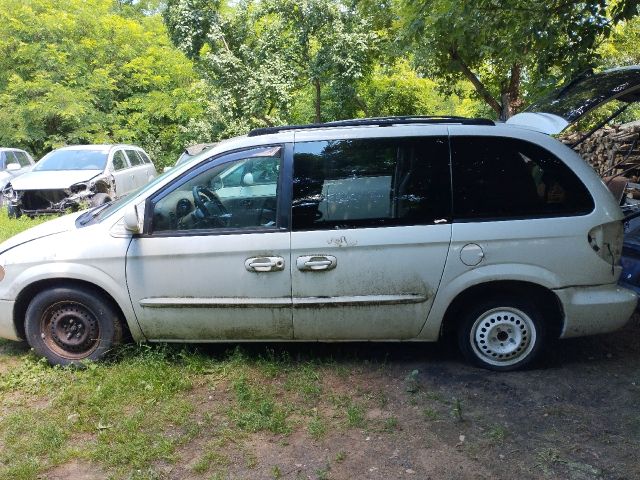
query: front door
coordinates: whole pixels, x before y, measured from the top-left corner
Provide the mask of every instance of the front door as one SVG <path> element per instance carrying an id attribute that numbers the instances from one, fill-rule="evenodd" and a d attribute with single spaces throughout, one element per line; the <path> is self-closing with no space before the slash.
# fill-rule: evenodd
<path id="1" fill-rule="evenodd" d="M 290 233 L 279 218 L 280 178 L 283 147 L 276 146 L 247 150 L 224 156 L 194 169 L 147 201 L 144 234 L 133 239 L 127 254 L 127 281 L 134 309 L 145 336 L 152 340 L 179 340 L 202 341 L 233 339 L 292 339 L 292 325 L 290 258 Z M 251 172 L 256 163 L 268 169 L 271 175 L 261 177 L 260 188 L 255 188 Z"/>
<path id="2" fill-rule="evenodd" d="M 351 339 L 408 339 L 417 336 L 426 320 L 440 282 L 451 238 L 451 201 L 448 144 L 445 127 L 433 127 L 434 136 L 427 137 L 349 140 L 301 141 L 297 135 L 295 148 L 292 215 L 292 255 L 291 262 L 294 314 L 294 335 L 296 339 L 312 340 Z"/>

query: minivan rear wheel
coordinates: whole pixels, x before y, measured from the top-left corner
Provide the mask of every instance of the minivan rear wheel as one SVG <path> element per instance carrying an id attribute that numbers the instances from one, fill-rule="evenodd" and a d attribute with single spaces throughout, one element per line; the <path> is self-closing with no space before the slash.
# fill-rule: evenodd
<path id="1" fill-rule="evenodd" d="M 41 292 L 35 296 L 28 306 L 25 317 L 25 333 L 28 342 L 37 354 L 44 357 L 53 365 L 80 365 L 84 360 L 96 361 L 102 359 L 114 345 L 120 342 L 122 337 L 122 327 L 115 309 L 99 293 L 87 288 L 75 288 L 59 287 Z"/>
<path id="2" fill-rule="evenodd" d="M 536 307 L 528 302 L 505 297 L 500 297 L 485 301 L 472 307 L 464 317 L 458 331 L 458 338 L 460 349 L 464 356 L 473 363 L 484 368 L 497 371 L 506 371 L 519 369 L 531 364 L 541 349 L 544 342 L 544 325 L 542 316 Z"/>

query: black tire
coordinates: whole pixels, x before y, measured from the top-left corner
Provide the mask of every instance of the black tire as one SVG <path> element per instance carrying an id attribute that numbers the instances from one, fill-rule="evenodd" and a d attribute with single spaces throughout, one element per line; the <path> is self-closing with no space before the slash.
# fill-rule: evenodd
<path id="1" fill-rule="evenodd" d="M 9 218 L 19 218 L 22 216 L 22 212 L 20 208 L 14 206 L 10 203 L 8 203 L 7 208 L 7 210 Z"/>
<path id="2" fill-rule="evenodd" d="M 103 205 L 111 201 L 112 200 L 107 193 L 96 193 L 91 199 L 91 207 L 95 207 Z"/>
<path id="3" fill-rule="evenodd" d="M 543 317 L 538 309 L 530 302 L 509 296 L 491 298 L 473 305 L 464 316 L 458 330 L 458 341 L 460 350 L 467 360 L 476 365 L 486 369 L 497 371 L 509 371 L 524 368 L 534 361 L 545 343 L 545 331 Z"/>
<path id="4" fill-rule="evenodd" d="M 97 361 L 103 358 L 113 346 L 122 340 L 122 325 L 115 309 L 100 293 L 88 288 L 72 287 L 74 288 L 60 287 L 41 292 L 34 297 L 28 306 L 25 317 L 25 332 L 27 341 L 38 355 L 45 357 L 51 365 L 79 365 L 86 360 Z"/>

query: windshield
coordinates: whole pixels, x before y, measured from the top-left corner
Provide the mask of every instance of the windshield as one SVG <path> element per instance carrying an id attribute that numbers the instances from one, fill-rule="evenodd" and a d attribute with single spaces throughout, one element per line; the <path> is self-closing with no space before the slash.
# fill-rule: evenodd
<path id="1" fill-rule="evenodd" d="M 33 171 L 52 171 L 75 170 L 104 170 L 107 162 L 108 152 L 104 150 L 66 149 L 59 149 L 51 152 L 45 156 L 34 166 Z"/>

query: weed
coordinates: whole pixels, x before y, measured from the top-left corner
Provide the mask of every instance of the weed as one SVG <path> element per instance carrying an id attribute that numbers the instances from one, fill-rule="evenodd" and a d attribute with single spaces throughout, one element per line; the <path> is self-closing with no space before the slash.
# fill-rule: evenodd
<path id="1" fill-rule="evenodd" d="M 423 414 L 426 420 L 432 420 L 430 421 L 436 420 L 439 416 L 438 412 L 432 408 L 427 407 L 423 409 Z"/>
<path id="2" fill-rule="evenodd" d="M 310 434 L 313 438 L 317 440 L 323 437 L 326 433 L 326 425 L 324 420 L 321 415 L 316 413 L 312 418 L 308 426 L 308 430 Z"/>
<path id="3" fill-rule="evenodd" d="M 282 406 L 275 401 L 272 395 L 265 386 L 257 387 L 251 384 L 246 376 L 243 372 L 238 378 L 234 379 L 233 386 L 236 396 L 236 406 L 230 409 L 229 413 L 230 417 L 236 424 L 240 428 L 246 431 L 255 432 L 266 430 L 270 431 L 274 433 L 285 434 L 289 433 L 291 428 L 287 421 L 288 412 Z"/>
<path id="4" fill-rule="evenodd" d="M 460 399 L 454 397 L 452 402 L 451 409 L 451 416 L 456 420 L 460 422 L 464 421 L 463 414 L 462 403 Z"/>
<path id="5" fill-rule="evenodd" d="M 281 470 L 279 466 L 273 466 L 271 469 L 271 474 L 273 479 L 277 480 L 283 477 Z"/>
<path id="6" fill-rule="evenodd" d="M 315 472 L 317 477 L 317 480 L 326 480 L 329 478 L 330 466 L 328 463 L 324 468 L 317 469 Z"/>
<path id="7" fill-rule="evenodd" d="M 342 451 L 341 451 L 337 453 L 335 457 L 335 461 L 340 463 L 346 460 L 347 455 L 346 452 Z"/>
<path id="8" fill-rule="evenodd" d="M 500 442 L 503 441 L 507 434 L 507 430 L 503 425 L 495 424 L 488 430 L 487 434 L 490 439 Z"/>
<path id="9" fill-rule="evenodd" d="M 405 390 L 409 393 L 414 394 L 418 392 L 420 388 L 419 377 L 419 370 L 413 369 L 405 378 Z"/>
<path id="10" fill-rule="evenodd" d="M 383 429 L 386 432 L 391 432 L 395 431 L 398 427 L 398 421 L 396 417 L 390 417 L 386 419 L 385 418 Z"/>
<path id="11" fill-rule="evenodd" d="M 299 396 L 306 401 L 317 401 L 317 400 L 322 392 L 320 375 L 315 366 L 307 362 L 291 372 L 285 383 L 285 390 L 293 391 Z"/>
<path id="12" fill-rule="evenodd" d="M 196 462 L 192 468 L 195 473 L 201 474 L 209 471 L 212 466 L 223 467 L 229 465 L 229 460 L 227 456 L 216 451 L 209 450 Z"/>
<path id="13" fill-rule="evenodd" d="M 347 419 L 349 427 L 360 427 L 364 425 L 364 409 L 359 405 L 354 403 L 350 403 L 347 408 Z"/>

